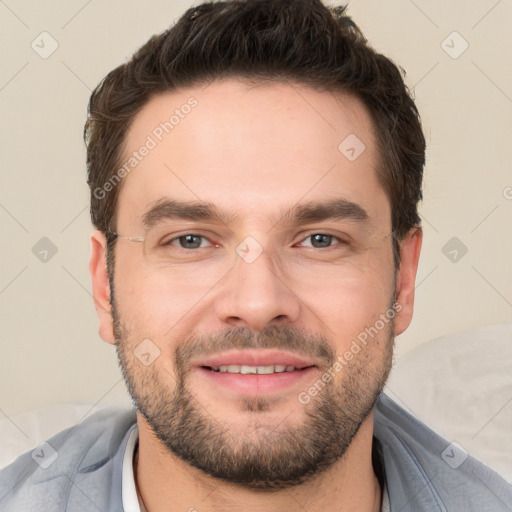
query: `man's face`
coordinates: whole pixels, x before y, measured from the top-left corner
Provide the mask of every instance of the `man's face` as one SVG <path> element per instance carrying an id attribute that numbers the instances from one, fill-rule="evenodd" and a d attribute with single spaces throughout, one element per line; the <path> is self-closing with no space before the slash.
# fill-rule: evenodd
<path id="1" fill-rule="evenodd" d="M 115 247 L 114 291 L 114 331 L 122 369 L 133 399 L 150 427 L 171 452 L 212 476 L 251 487 L 284 487 L 297 484 L 327 468 L 342 456 L 362 422 L 367 418 L 390 370 L 395 322 L 408 323 L 392 310 L 395 294 L 390 203 L 377 177 L 378 155 L 371 120 L 361 103 L 348 95 L 337 95 L 291 84 L 252 87 L 230 80 L 153 97 L 135 118 L 126 140 L 125 159 L 144 145 L 152 147 L 125 179 L 119 196 L 116 232 L 127 237 L 144 237 L 144 243 L 120 238 Z M 168 134 L 157 128 L 192 97 L 198 102 L 193 108 L 180 110 L 182 115 Z M 177 207 L 177 203 L 209 203 L 209 210 Z"/>

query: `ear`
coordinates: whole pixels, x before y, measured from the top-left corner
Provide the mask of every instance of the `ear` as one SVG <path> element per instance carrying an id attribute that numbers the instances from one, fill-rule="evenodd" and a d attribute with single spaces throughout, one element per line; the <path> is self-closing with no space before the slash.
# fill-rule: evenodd
<path id="1" fill-rule="evenodd" d="M 401 258 L 399 267 L 396 278 L 396 301 L 400 306 L 399 311 L 395 318 L 394 331 L 395 335 L 399 335 L 405 331 L 411 322 L 413 312 L 415 291 L 415 281 L 422 242 L 423 233 L 421 227 L 414 227 L 408 233 L 401 244 L 400 251 Z"/>
<path id="2" fill-rule="evenodd" d="M 99 333 L 102 339 L 108 343 L 115 344 L 115 339 L 111 312 L 110 297 L 110 287 L 107 270 L 106 259 L 106 238 L 102 232 L 95 230 L 91 236 L 91 252 L 89 264 L 89 270 L 92 282 L 92 288 L 95 307 L 99 318 Z"/>

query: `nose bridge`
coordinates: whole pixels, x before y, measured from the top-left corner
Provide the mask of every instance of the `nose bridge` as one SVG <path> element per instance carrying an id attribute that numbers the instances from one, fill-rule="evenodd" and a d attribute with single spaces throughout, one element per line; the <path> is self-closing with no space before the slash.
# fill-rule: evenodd
<path id="1" fill-rule="evenodd" d="M 234 266 L 223 285 L 222 296 L 217 299 L 217 313 L 222 321 L 238 326 L 243 325 L 254 330 L 261 330 L 270 323 L 292 323 L 298 318 L 300 311 L 300 301 L 291 289 L 291 283 L 287 283 L 276 254 L 255 245 L 249 239 L 238 246 Z"/>

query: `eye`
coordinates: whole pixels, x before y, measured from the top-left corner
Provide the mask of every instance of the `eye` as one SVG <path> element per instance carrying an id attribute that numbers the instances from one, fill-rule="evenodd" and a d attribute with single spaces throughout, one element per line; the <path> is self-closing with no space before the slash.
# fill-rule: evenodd
<path id="1" fill-rule="evenodd" d="M 317 233 L 310 235 L 299 244 L 300 245 L 304 244 L 308 240 L 312 241 L 309 246 L 315 248 L 328 248 L 333 246 L 333 242 L 338 242 L 345 243 L 342 239 L 333 235 L 326 234 L 322 233 Z"/>
<path id="2" fill-rule="evenodd" d="M 172 245 L 176 245 L 180 248 L 185 249 L 196 249 L 208 246 L 211 242 L 205 237 L 201 235 L 193 234 L 187 234 L 171 239 L 163 245 L 169 246 Z"/>

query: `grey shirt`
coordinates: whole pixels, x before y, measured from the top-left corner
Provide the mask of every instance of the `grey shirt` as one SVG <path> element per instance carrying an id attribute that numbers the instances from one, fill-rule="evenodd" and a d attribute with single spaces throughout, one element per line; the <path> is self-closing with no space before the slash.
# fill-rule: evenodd
<path id="1" fill-rule="evenodd" d="M 123 512 L 121 488 L 123 458 L 130 429 L 136 422 L 135 410 L 104 409 L 89 417 L 79 424 L 59 433 L 35 450 L 22 455 L 10 465 L 0 471 L 0 511 L 5 512 L 79 512 L 85 511 Z M 457 446 L 443 439 L 382 393 L 376 405 L 374 435 L 379 453 L 374 454 L 379 463 L 386 491 L 390 512 L 472 512 L 510 512 L 512 508 L 512 486 L 496 473 L 470 456 Z"/>

